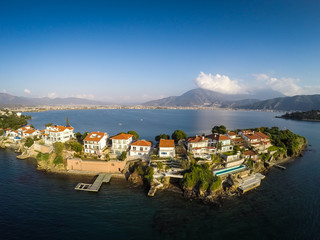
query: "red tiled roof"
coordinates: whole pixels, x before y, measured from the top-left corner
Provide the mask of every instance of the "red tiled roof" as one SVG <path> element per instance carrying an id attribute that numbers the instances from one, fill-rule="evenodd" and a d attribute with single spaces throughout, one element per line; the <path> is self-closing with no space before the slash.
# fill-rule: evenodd
<path id="1" fill-rule="evenodd" d="M 73 130 L 74 128 L 70 126 L 68 127 L 57 125 L 53 125 L 55 126 L 49 126 L 48 128 L 50 129 L 47 129 L 51 132 L 62 132 L 66 130 L 66 129 Z"/>
<path id="2" fill-rule="evenodd" d="M 89 133 L 85 138 L 84 141 L 90 141 L 99 142 L 105 135 L 105 133 L 103 132 L 93 132 Z"/>
<path id="3" fill-rule="evenodd" d="M 192 143 L 204 141 L 208 140 L 209 139 L 202 136 L 195 136 L 197 137 L 192 137 L 188 138 L 188 140 L 187 141 Z"/>
<path id="4" fill-rule="evenodd" d="M 220 141 L 227 140 L 231 140 L 228 136 L 220 134 L 213 134 L 209 135 L 206 137 Z"/>
<path id="5" fill-rule="evenodd" d="M 261 138 L 265 139 L 269 139 L 269 136 L 261 132 L 256 132 L 255 134 L 257 135 Z"/>
<path id="6" fill-rule="evenodd" d="M 174 147 L 175 145 L 174 144 L 174 140 L 172 140 L 160 139 L 159 147 Z"/>
<path id="7" fill-rule="evenodd" d="M 33 129 L 29 129 L 25 131 L 24 132 L 24 133 L 31 134 L 35 132 L 35 130 Z"/>
<path id="8" fill-rule="evenodd" d="M 122 133 L 122 134 L 117 135 L 111 138 L 111 139 L 120 140 L 126 140 L 134 136 L 131 134 L 126 134 Z"/>
<path id="9" fill-rule="evenodd" d="M 151 142 L 143 140 L 138 140 L 136 141 L 130 145 L 134 146 L 151 146 Z"/>
<path id="10" fill-rule="evenodd" d="M 244 134 L 246 137 L 252 140 L 256 139 L 260 139 L 260 137 L 258 135 L 254 134 Z"/>
<path id="11" fill-rule="evenodd" d="M 235 136 L 238 135 L 234 132 L 228 132 L 228 135 L 231 136 Z"/>
<path id="12" fill-rule="evenodd" d="M 246 150 L 248 151 L 244 151 L 243 154 L 246 155 L 254 156 L 257 155 L 254 151 L 250 150 Z"/>

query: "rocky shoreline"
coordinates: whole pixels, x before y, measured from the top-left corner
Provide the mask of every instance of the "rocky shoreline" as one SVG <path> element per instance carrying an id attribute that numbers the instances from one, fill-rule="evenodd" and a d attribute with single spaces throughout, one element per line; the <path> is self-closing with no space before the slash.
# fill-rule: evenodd
<path id="1" fill-rule="evenodd" d="M 131 172 L 129 171 L 124 174 L 119 174 L 114 177 L 125 178 L 135 186 L 142 186 L 149 187 L 148 196 L 154 196 L 156 191 L 171 191 L 182 194 L 183 197 L 188 200 L 199 200 L 206 204 L 210 204 L 217 207 L 221 206 L 224 200 L 228 198 L 241 195 L 241 194 L 238 190 L 238 185 L 234 183 L 232 178 L 224 180 L 225 184 L 218 189 L 212 192 L 204 191 L 197 189 L 193 189 L 183 188 L 179 181 L 174 184 L 171 183 L 169 177 L 165 178 L 161 183 L 155 179 L 150 183 L 140 174 L 136 172 Z M 37 160 L 37 155 L 39 153 L 34 150 L 34 145 L 29 148 L 25 147 L 23 143 L 12 142 L 1 139 L 0 142 L 0 148 L 7 148 L 12 149 L 16 152 L 21 154 L 16 157 L 20 159 L 25 159 L 29 158 L 36 159 L 37 161 L 37 170 L 55 174 L 83 176 L 94 176 L 98 173 L 93 172 L 67 171 L 64 164 L 56 165 L 51 164 L 55 154 L 50 155 L 50 160 L 46 162 Z M 264 165 L 254 171 L 257 173 L 267 173 L 273 165 L 286 163 L 292 161 L 301 156 L 307 147 L 307 144 L 300 146 L 299 150 L 295 155 L 274 161 L 268 165 Z"/>

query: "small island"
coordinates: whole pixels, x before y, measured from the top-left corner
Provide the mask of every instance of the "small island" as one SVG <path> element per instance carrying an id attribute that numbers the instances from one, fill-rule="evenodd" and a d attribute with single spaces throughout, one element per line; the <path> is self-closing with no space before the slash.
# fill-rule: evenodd
<path id="1" fill-rule="evenodd" d="M 204 133 L 189 137 L 184 131 L 177 129 L 172 134 L 162 133 L 158 135 L 152 140 L 139 139 L 139 134 L 133 130 L 110 136 L 105 132 L 97 132 L 74 133 L 74 129 L 70 124 L 67 116 L 65 126 L 48 123 L 43 130 L 36 129 L 31 125 L 26 125 L 30 117 L 5 110 L 1 111 L 0 130 L 0 148 L 12 148 L 21 154 L 16 157 L 21 159 L 36 158 L 38 169 L 50 172 L 69 174 L 83 174 L 98 175 L 94 184 L 79 183 L 75 188 L 76 190 L 91 191 L 97 192 L 103 182 L 108 182 L 112 176 L 121 176 L 136 185 L 148 187 L 148 196 L 154 196 L 157 191 L 167 189 L 179 192 L 187 199 L 199 199 L 204 202 L 219 205 L 224 198 L 245 193 L 259 186 L 265 177 L 264 173 L 274 166 L 282 168 L 279 164 L 300 156 L 307 145 L 307 141 L 304 137 L 294 134 L 289 129 L 281 130 L 277 127 L 270 128 L 266 127 L 228 130 L 224 125 L 214 126 L 209 134 Z"/>
<path id="2" fill-rule="evenodd" d="M 288 119 L 304 121 L 320 121 L 320 110 L 310 110 L 312 111 L 300 112 L 299 111 L 295 112 L 287 113 L 281 116 L 277 116 L 277 118 L 281 118 Z"/>

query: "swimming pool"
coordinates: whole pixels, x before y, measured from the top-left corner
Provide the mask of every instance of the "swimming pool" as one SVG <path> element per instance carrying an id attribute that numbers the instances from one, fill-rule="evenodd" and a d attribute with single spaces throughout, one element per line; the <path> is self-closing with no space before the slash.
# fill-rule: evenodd
<path id="1" fill-rule="evenodd" d="M 236 166 L 232 167 L 219 170 L 215 171 L 214 172 L 215 175 L 218 176 L 224 175 L 230 173 L 240 170 L 244 169 L 247 167 L 244 165 L 238 165 L 240 166 Z"/>

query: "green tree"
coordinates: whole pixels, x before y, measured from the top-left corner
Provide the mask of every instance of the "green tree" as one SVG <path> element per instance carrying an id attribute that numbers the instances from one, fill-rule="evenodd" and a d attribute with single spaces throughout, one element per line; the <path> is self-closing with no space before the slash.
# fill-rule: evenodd
<path id="1" fill-rule="evenodd" d="M 139 136 L 137 132 L 132 130 L 131 130 L 126 133 L 133 135 L 133 138 L 136 140 L 140 139 L 139 138 Z"/>
<path id="2" fill-rule="evenodd" d="M 79 132 L 78 131 L 75 135 L 75 136 L 77 140 L 80 144 L 83 144 L 83 142 L 85 138 L 85 137 L 90 133 L 86 132 L 83 134 L 82 134 Z"/>
<path id="3" fill-rule="evenodd" d="M 157 162 L 157 164 L 156 164 L 159 171 L 160 173 L 163 169 L 163 163 L 161 162 Z"/>
<path id="4" fill-rule="evenodd" d="M 65 146 L 65 144 L 61 142 L 55 142 L 54 144 L 53 142 L 54 151 L 56 154 L 57 155 L 61 155 L 63 150 Z"/>
<path id="5" fill-rule="evenodd" d="M 26 140 L 25 144 L 23 145 L 29 148 L 30 147 L 34 144 L 34 140 L 32 138 L 28 137 Z"/>
<path id="6" fill-rule="evenodd" d="M 170 139 L 170 135 L 166 134 L 160 134 L 155 137 L 155 141 L 159 142 L 161 138 L 162 139 Z"/>
<path id="7" fill-rule="evenodd" d="M 212 133 L 225 134 L 227 133 L 227 129 L 226 126 L 222 125 L 218 126 L 214 126 L 212 129 Z"/>
<path id="8" fill-rule="evenodd" d="M 35 129 L 34 125 L 32 124 L 29 126 L 34 129 Z"/>
<path id="9" fill-rule="evenodd" d="M 80 153 L 82 152 L 83 146 L 78 142 L 72 142 L 71 145 L 72 148 L 75 152 Z"/>
<path id="10" fill-rule="evenodd" d="M 181 130 L 175 130 L 172 135 L 172 139 L 174 139 L 176 143 L 177 141 L 178 143 L 178 141 L 183 139 L 187 139 L 187 134 Z"/>
<path id="11" fill-rule="evenodd" d="M 123 161 L 125 160 L 127 156 L 127 152 L 125 151 L 123 151 L 119 157 L 120 160 Z"/>
<path id="12" fill-rule="evenodd" d="M 238 153 L 240 150 L 240 146 L 239 145 L 235 145 L 234 148 L 233 148 L 235 153 Z"/>
<path id="13" fill-rule="evenodd" d="M 48 127 L 53 125 L 53 123 L 49 123 L 45 124 L 45 127 Z"/>
<path id="14" fill-rule="evenodd" d="M 53 161 L 54 165 L 63 164 L 63 157 L 59 155 L 58 157 L 57 155 Z"/>
<path id="15" fill-rule="evenodd" d="M 146 180 L 150 183 L 149 184 L 153 181 L 153 177 L 154 171 L 153 167 L 149 166 L 148 166 L 145 172 L 145 176 L 144 174 L 145 179 L 148 179 Z"/>
<path id="16" fill-rule="evenodd" d="M 110 155 L 108 154 L 106 154 L 105 159 L 105 161 L 109 161 L 110 159 Z"/>

